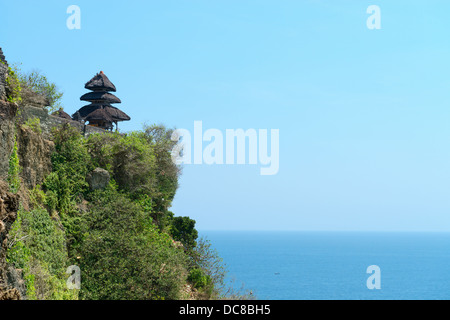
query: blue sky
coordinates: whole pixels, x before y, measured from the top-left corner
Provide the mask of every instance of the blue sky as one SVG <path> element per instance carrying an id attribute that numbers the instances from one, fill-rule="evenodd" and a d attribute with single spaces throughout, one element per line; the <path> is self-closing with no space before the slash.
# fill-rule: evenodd
<path id="1" fill-rule="evenodd" d="M 10 63 L 21 62 L 24 70 L 40 69 L 65 92 L 63 102 L 66 111 L 72 113 L 84 105 L 78 98 L 86 92 L 83 84 L 102 69 L 116 86 L 121 108 L 131 116 L 132 121 L 120 124 L 123 131 L 140 129 L 143 123 L 163 123 L 170 127 L 193 129 L 194 120 L 202 120 L 204 129 L 280 129 L 280 170 L 276 176 L 261 176 L 256 165 L 185 165 L 173 208 L 174 214 L 195 218 L 199 229 L 266 230 L 450 231 L 450 55 L 448 1 L 333 1 L 329 0 L 239 1 L 180 0 L 176 1 L 0 1 L 1 22 L 0 45 Z M 70 30 L 66 27 L 67 7 L 74 4 L 81 8 L 81 30 Z M 368 30 L 366 8 L 373 3 L 381 8 L 381 30 Z"/>

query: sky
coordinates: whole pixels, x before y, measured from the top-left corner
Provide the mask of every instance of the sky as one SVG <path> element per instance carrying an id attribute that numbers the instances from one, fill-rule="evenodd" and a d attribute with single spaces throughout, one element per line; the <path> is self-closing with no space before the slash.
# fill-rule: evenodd
<path id="1" fill-rule="evenodd" d="M 119 125 L 123 132 L 141 129 L 144 124 L 162 123 L 171 128 L 183 128 L 193 132 L 194 121 L 202 121 L 203 130 L 216 129 L 225 134 L 227 129 L 279 129 L 279 169 L 276 175 L 260 175 L 260 165 L 184 164 L 179 188 L 171 210 L 178 216 L 188 216 L 196 220 L 198 230 L 419 231 L 450 231 L 450 43 L 448 39 L 450 2 L 443 0 L 426 1 L 342 0 L 244 0 L 86 1 L 74 0 L 12 1 L 0 0 L 0 44 L 9 63 L 20 63 L 23 71 L 40 70 L 64 92 L 63 102 L 64 110 L 71 114 L 84 105 L 78 98 L 87 92 L 83 85 L 98 72 L 103 71 L 115 85 L 122 104 L 118 106 L 133 119 Z M 66 10 L 71 4 L 80 7 L 81 29 L 68 29 L 66 22 L 70 15 Z M 372 4 L 380 8 L 381 29 L 368 29 L 366 21 L 371 15 L 366 10 Z"/>

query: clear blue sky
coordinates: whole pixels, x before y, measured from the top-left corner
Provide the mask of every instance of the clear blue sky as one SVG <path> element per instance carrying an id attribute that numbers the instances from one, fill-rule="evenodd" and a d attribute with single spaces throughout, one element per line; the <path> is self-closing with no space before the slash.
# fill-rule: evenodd
<path id="1" fill-rule="evenodd" d="M 179 190 L 172 209 L 178 215 L 186 215 L 196 219 L 198 229 L 317 230 L 450 231 L 450 43 L 448 39 L 450 2 L 444 0 L 424 1 L 247 0 L 107 1 L 24 0 L 0 2 L 0 44 L 10 63 L 21 62 L 23 70 L 40 69 L 65 92 L 63 106 L 71 114 L 84 105 L 78 98 L 85 93 L 84 83 L 102 69 L 116 86 L 121 108 L 131 116 L 132 121 L 121 125 L 122 130 L 140 129 L 143 123 L 163 123 L 170 127 L 192 129 L 194 120 L 202 120 L 205 129 L 263 128 L 280 130 L 280 170 L 276 176 L 259 176 L 259 166 L 221 166 L 193 165 L 184 167 Z M 382 30 L 368 30 L 366 8 L 373 4 L 381 6 Z M 67 30 L 67 6 L 75 4 L 81 8 L 81 30 Z"/>

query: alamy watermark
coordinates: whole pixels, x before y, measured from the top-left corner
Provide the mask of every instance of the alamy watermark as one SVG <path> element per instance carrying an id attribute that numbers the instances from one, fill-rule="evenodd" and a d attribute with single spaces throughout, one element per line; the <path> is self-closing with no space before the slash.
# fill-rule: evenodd
<path id="1" fill-rule="evenodd" d="M 67 288 L 71 290 L 76 289 L 80 290 L 81 286 L 81 271 L 79 267 L 75 265 L 72 265 L 67 268 L 66 273 L 66 274 L 70 275 L 66 282 Z"/>
<path id="2" fill-rule="evenodd" d="M 367 280 L 366 284 L 367 288 L 371 290 L 376 289 L 381 289 L 381 270 L 379 266 L 375 265 L 372 265 L 367 268 L 366 273 L 371 274 Z"/>
<path id="3" fill-rule="evenodd" d="M 202 121 L 194 121 L 194 126 L 193 135 L 188 129 L 176 129 L 172 135 L 172 141 L 178 142 L 172 150 L 172 159 L 175 164 L 193 164 L 198 165 L 205 164 L 210 165 L 214 164 L 221 165 L 242 165 L 247 164 L 254 165 L 261 164 L 260 175 L 276 175 L 279 170 L 279 129 L 270 129 L 270 155 L 269 152 L 269 138 L 267 129 L 246 129 L 226 129 L 224 134 L 220 129 L 209 129 L 203 132 L 203 125 Z"/>
<path id="4" fill-rule="evenodd" d="M 367 14 L 371 14 L 368 18 L 366 22 L 367 28 L 371 30 L 377 29 L 381 29 L 381 10 L 379 6 L 377 5 L 371 5 L 366 9 Z"/>
<path id="5" fill-rule="evenodd" d="M 69 30 L 77 29 L 81 29 L 81 10 L 79 6 L 75 5 L 71 5 L 67 8 L 66 13 L 71 15 L 66 19 L 66 25 Z"/>

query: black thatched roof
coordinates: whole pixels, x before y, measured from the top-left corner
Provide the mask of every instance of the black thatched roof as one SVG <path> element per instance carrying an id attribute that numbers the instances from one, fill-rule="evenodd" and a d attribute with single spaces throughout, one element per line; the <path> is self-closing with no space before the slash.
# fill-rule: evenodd
<path id="1" fill-rule="evenodd" d="M 126 114 L 117 108 L 112 106 L 108 104 L 91 104 L 86 106 L 85 106 L 78 110 L 80 116 L 82 120 L 86 120 L 90 113 L 91 113 L 99 109 L 103 109 L 106 112 L 112 117 L 113 121 L 129 121 L 131 118 Z"/>
<path id="2" fill-rule="evenodd" d="M 119 103 L 121 103 L 121 100 L 113 94 L 105 92 L 98 91 L 96 92 L 90 92 L 83 95 L 83 96 L 79 99 L 83 101 L 98 102 Z"/>
<path id="3" fill-rule="evenodd" d="M 61 107 L 59 110 L 54 112 L 54 113 L 51 114 L 54 116 L 55 116 L 66 119 L 71 120 L 72 120 L 72 117 L 68 114 L 66 112 L 65 113 Z"/>
<path id="4" fill-rule="evenodd" d="M 114 85 L 107 77 L 103 72 L 104 71 L 100 71 L 100 73 L 96 74 L 90 81 L 85 84 L 85 88 L 94 91 L 109 91 L 116 92 L 116 88 Z"/>
<path id="5" fill-rule="evenodd" d="M 90 113 L 85 119 L 87 121 L 100 120 L 109 122 L 113 122 L 114 120 L 105 109 L 96 109 L 96 110 Z"/>
<path id="6" fill-rule="evenodd" d="M 115 121 L 128 121 L 132 119 L 125 113 L 119 109 L 113 106 L 107 105 L 109 106 L 104 106 L 104 109 L 112 116 Z"/>

